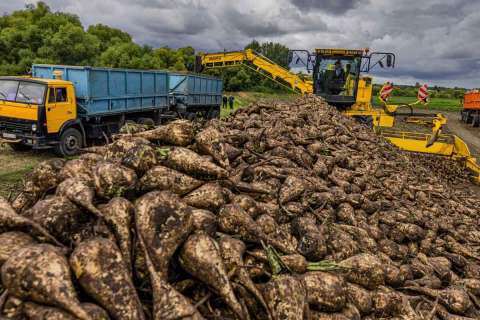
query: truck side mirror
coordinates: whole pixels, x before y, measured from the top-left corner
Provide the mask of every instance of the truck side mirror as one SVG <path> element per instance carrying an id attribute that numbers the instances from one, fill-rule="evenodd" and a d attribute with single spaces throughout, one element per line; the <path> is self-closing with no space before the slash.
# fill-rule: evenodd
<path id="1" fill-rule="evenodd" d="M 288 52 L 287 61 L 287 65 L 290 65 L 293 59 L 293 52 L 291 51 Z"/>

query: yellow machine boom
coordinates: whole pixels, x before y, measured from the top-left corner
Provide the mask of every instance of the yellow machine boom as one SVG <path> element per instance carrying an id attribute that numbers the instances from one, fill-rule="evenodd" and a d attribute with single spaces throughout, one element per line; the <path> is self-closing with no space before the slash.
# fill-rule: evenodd
<path id="1" fill-rule="evenodd" d="M 304 94 L 313 93 L 313 89 L 312 82 L 304 80 L 299 76 L 282 67 L 264 56 L 255 52 L 251 49 L 247 49 L 243 51 L 237 51 L 218 53 L 211 53 L 202 55 L 202 65 L 206 68 L 228 67 L 243 64 L 281 84 L 288 87 L 294 91 Z M 244 63 L 249 62 L 252 66 Z"/>

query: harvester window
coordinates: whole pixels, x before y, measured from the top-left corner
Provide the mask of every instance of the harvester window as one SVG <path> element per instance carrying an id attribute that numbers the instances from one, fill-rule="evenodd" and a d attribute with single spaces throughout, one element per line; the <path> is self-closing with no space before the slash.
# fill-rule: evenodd
<path id="1" fill-rule="evenodd" d="M 318 59 L 318 69 L 316 77 L 316 92 L 320 94 L 352 96 L 354 95 L 354 83 L 357 77 L 360 59 L 355 57 L 327 57 L 329 58 Z"/>

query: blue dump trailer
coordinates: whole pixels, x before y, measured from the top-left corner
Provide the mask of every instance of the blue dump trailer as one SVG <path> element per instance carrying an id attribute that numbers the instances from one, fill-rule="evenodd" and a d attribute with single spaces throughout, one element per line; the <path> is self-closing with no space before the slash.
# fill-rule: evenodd
<path id="1" fill-rule="evenodd" d="M 158 124 L 165 120 L 181 117 L 186 118 L 202 117 L 207 118 L 219 117 L 223 85 L 221 79 L 192 74 L 171 73 L 166 71 L 117 69 L 79 66 L 45 65 L 36 64 L 32 66 L 32 78 L 10 77 L 0 78 L 0 86 L 4 104 L 11 104 L 4 115 L 0 109 L 0 131 L 2 139 L 19 149 L 30 148 L 40 149 L 53 147 L 60 155 L 73 155 L 90 140 L 104 139 L 114 133 L 127 121 L 148 124 Z"/>
<path id="2" fill-rule="evenodd" d="M 55 74 L 59 74 L 63 80 L 70 81 L 74 85 L 77 104 L 80 107 L 78 111 L 81 116 L 90 117 L 123 113 L 134 113 L 152 110 L 163 111 L 167 110 L 169 105 L 169 74 L 165 71 L 152 71 L 117 69 L 86 67 L 43 65 L 32 65 L 32 77 L 37 78 L 55 79 Z"/>
<path id="3" fill-rule="evenodd" d="M 221 105 L 222 101 L 223 83 L 221 79 L 201 75 L 177 73 L 169 73 L 169 90 L 172 104 L 175 106 L 178 112 L 188 114 L 193 117 L 193 113 L 201 112 L 209 114 L 209 118 L 214 118 L 219 116 L 220 108 L 215 107 Z"/>

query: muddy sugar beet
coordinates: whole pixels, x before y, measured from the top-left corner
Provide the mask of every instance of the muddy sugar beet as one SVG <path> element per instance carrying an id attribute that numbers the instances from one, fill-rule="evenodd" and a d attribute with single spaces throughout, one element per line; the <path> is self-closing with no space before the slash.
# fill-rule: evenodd
<path id="1" fill-rule="evenodd" d="M 458 165 L 438 158 L 402 153 L 365 126 L 346 117 L 317 97 L 303 97 L 291 102 L 266 101 L 238 110 L 227 119 L 193 122 L 178 120 L 154 127 L 128 125 L 106 146 L 84 148 L 80 157 L 72 160 L 52 159 L 42 163 L 25 177 L 23 186 L 10 202 L 0 198 L 0 252 L 1 278 L 0 319 L 143 319 L 148 320 L 225 319 L 258 320 L 353 319 L 480 319 L 480 207 L 466 175 Z"/>

